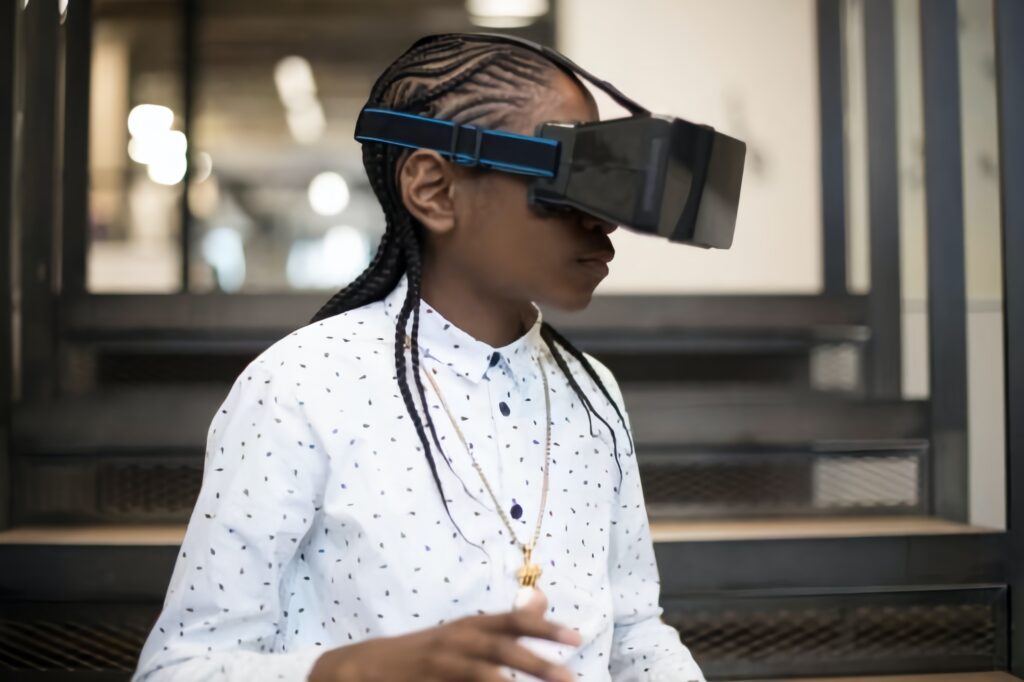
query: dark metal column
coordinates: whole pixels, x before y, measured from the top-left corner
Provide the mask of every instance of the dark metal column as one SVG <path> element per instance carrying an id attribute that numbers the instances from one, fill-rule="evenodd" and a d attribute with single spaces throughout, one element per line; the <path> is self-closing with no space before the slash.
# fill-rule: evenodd
<path id="1" fill-rule="evenodd" d="M 13 115 L 15 103 L 15 29 L 17 18 L 17 3 L 9 2 L 2 6 L 0 18 L 0 529 L 6 528 L 9 524 L 11 502 L 10 431 L 10 413 L 12 372 L 11 319 L 11 242 L 13 147 Z"/>
<path id="2" fill-rule="evenodd" d="M 1024 268 L 1024 193 L 1024 70 L 1024 4 L 1018 0 L 997 0 L 995 10 L 998 107 L 1000 142 L 1001 208 L 1003 243 L 1005 360 L 1006 364 L 1007 494 L 1008 559 L 1010 610 L 1010 671 L 1018 677 L 1024 675 Z"/>
<path id="3" fill-rule="evenodd" d="M 192 159 L 194 154 L 193 125 L 195 110 L 195 88 L 197 76 L 196 41 L 197 22 L 199 9 L 196 0 L 182 0 L 182 46 L 184 63 L 183 84 L 183 130 L 188 146 L 186 169 L 182 181 L 180 236 L 181 258 L 181 293 L 188 293 L 190 288 L 190 252 L 192 248 L 191 219 L 189 204 L 189 196 L 192 165 Z"/>
<path id="4" fill-rule="evenodd" d="M 64 114 L 63 189 L 62 271 L 60 291 L 62 296 L 82 294 L 86 288 L 86 264 L 89 232 L 88 201 L 89 172 L 88 165 L 89 111 L 91 48 L 91 0 L 76 0 L 69 4 L 64 26 L 66 49 Z"/>
<path id="5" fill-rule="evenodd" d="M 965 258 L 964 236 L 957 5 L 955 0 L 928 0 L 921 3 L 921 31 L 924 109 L 930 364 L 930 392 L 934 511 L 940 516 L 957 521 L 966 521 L 968 517 L 967 402 Z"/>
<path id="6" fill-rule="evenodd" d="M 841 33 L 841 0 L 817 0 L 817 25 L 820 115 L 823 241 L 823 278 L 825 295 L 843 295 L 847 293 L 844 143 L 842 50 Z"/>
<path id="7" fill-rule="evenodd" d="M 55 285 L 53 269 L 55 213 L 60 197 L 56 166 L 58 50 L 59 16 L 57 2 L 34 1 L 23 9 L 17 57 L 20 77 L 24 79 L 24 113 L 15 151 L 14 190 L 18 205 L 14 220 L 14 234 L 18 247 L 15 255 L 21 271 L 14 284 L 15 318 L 19 338 L 20 361 L 16 374 L 16 388 L 24 400 L 46 399 L 54 394 L 56 385 Z"/>
<path id="8" fill-rule="evenodd" d="M 871 289 L 869 296 L 868 322 L 872 334 L 869 346 L 867 383 L 870 396 L 878 398 L 900 399 L 902 393 L 901 338 L 902 323 L 901 308 L 896 98 L 894 20 L 892 0 L 874 0 L 864 3 L 865 68 L 866 74 Z"/>

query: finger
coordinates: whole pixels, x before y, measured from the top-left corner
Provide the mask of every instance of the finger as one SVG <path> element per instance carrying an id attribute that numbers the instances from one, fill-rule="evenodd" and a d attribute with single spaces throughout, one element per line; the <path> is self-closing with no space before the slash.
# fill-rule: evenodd
<path id="1" fill-rule="evenodd" d="M 573 646 L 579 646 L 582 641 L 578 632 L 542 618 L 538 613 L 523 609 L 515 611 L 489 615 L 473 616 L 472 620 L 476 621 L 476 626 L 483 630 L 494 633 L 503 633 L 519 637 L 524 636 L 550 640 Z"/>
<path id="2" fill-rule="evenodd" d="M 539 590 L 531 588 L 521 588 L 516 597 L 516 609 L 525 610 L 532 612 L 542 617 L 547 610 L 548 602 L 544 593 Z"/>
<path id="3" fill-rule="evenodd" d="M 478 631 L 470 635 L 461 637 L 461 651 L 472 659 L 485 661 L 489 664 L 506 666 L 512 669 L 524 672 L 548 682 L 575 682 L 575 677 L 568 669 L 542 658 L 518 643 L 513 636 L 487 633 Z"/>
<path id="4" fill-rule="evenodd" d="M 452 653 L 438 656 L 433 669 L 437 676 L 429 678 L 450 682 L 454 681 L 463 682 L 511 682 L 507 677 L 501 674 L 498 666 L 480 659 L 469 658 L 464 655 Z"/>

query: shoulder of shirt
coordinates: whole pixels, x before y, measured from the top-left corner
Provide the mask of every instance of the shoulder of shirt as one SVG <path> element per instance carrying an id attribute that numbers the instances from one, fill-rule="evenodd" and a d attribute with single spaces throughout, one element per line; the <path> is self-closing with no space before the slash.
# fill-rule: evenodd
<path id="1" fill-rule="evenodd" d="M 622 403 L 622 395 L 616 378 L 611 370 L 602 362 L 590 354 L 584 351 L 583 355 L 590 363 L 611 395 L 617 399 L 620 404 Z"/>
<path id="2" fill-rule="evenodd" d="M 362 306 L 304 326 L 279 339 L 259 354 L 248 367 L 261 368 L 271 374 L 289 365 L 317 364 L 324 360 L 342 361 L 347 357 L 352 357 L 372 346 L 393 352 L 395 327 L 389 317 L 383 312 L 383 301 L 375 301 Z"/>

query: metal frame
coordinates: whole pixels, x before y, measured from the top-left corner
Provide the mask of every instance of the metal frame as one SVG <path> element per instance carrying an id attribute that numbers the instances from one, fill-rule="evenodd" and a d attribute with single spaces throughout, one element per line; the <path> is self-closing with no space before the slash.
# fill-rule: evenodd
<path id="1" fill-rule="evenodd" d="M 1005 642 L 998 637 L 1005 629 L 1006 601 L 1003 533 L 940 536 L 885 537 L 656 543 L 655 551 L 662 582 L 662 604 L 673 616 L 710 610 L 822 608 L 843 610 L 859 606 L 989 604 L 993 607 L 994 657 L 977 656 L 930 661 L 908 659 L 847 661 L 828 667 L 833 673 L 918 671 L 938 665 L 964 670 L 997 669 L 1005 666 Z M 76 619 L 87 613 L 117 623 L 124 618 L 156 618 L 180 548 L 175 545 L 84 545 L 0 544 L 0 564 L 12 568 L 0 574 L 0 618 Z M 811 670 L 797 660 L 745 669 L 743 677 L 770 673 L 822 673 L 820 664 Z M 718 678 L 739 673 L 744 662 L 718 663 L 704 671 Z M 749 561 L 755 551 L 759 561 Z"/>
<path id="2" fill-rule="evenodd" d="M 654 543 L 660 574 L 664 599 L 761 591 L 839 591 L 960 585 L 998 585 L 1006 583 L 1006 535 L 997 531 L 943 535 L 669 542 Z M 115 599 L 162 601 L 179 549 L 177 545 L 0 544 L 0 564 L 10 569 L 0 572 L 0 593 L 4 600 L 73 601 Z"/>
<path id="3" fill-rule="evenodd" d="M 847 293 L 845 173 L 844 158 L 843 84 L 841 26 L 841 3 L 836 0 L 818 0 L 816 7 L 820 118 L 821 122 L 821 156 L 823 247 L 823 294 L 828 295 L 842 295 Z"/>
<path id="4" fill-rule="evenodd" d="M 16 64 L 23 82 L 31 85 L 24 88 L 24 104 L 20 135 L 15 152 L 14 191 L 19 201 L 13 225 L 17 248 L 13 256 L 18 266 L 13 298 L 20 303 L 13 313 L 19 333 L 18 346 L 20 354 L 15 382 L 16 394 L 26 399 L 45 399 L 55 394 L 56 324 L 53 261 L 55 207 L 61 199 L 56 180 L 57 145 L 55 135 L 57 120 L 59 21 L 56 4 L 47 2 L 31 2 L 22 11 Z M 52 88 L 41 87 L 41 84 L 54 84 Z"/>
<path id="5" fill-rule="evenodd" d="M 129 334 L 136 338 L 230 338 L 237 336 L 273 339 L 307 323 L 330 293 L 313 294 L 288 293 L 249 295 L 211 294 L 149 295 L 93 294 L 69 297 L 63 309 L 65 333 L 81 339 L 115 338 Z M 595 298 L 585 312 L 569 314 L 554 310 L 545 311 L 545 319 L 564 332 L 590 333 L 623 330 L 623 320 L 629 320 L 628 329 L 638 333 L 713 329 L 757 333 L 807 329 L 809 325 L 855 332 L 866 324 L 866 297 L 850 295 L 830 298 L 794 295 L 709 295 L 703 296 L 609 295 Z"/>
<path id="6" fill-rule="evenodd" d="M 1008 546 L 1007 550 L 1008 580 L 1010 588 L 1009 669 L 1015 675 L 1024 677 L 1024 273 L 1019 265 L 1024 258 L 1024 197 L 1021 192 L 1024 181 L 1024 73 L 1021 69 L 1024 57 L 1024 4 L 1016 0 L 996 0 L 995 12 L 1000 158 L 1003 274 L 1004 278 L 1004 341 L 1006 369 L 1006 457 Z"/>
<path id="7" fill-rule="evenodd" d="M 195 45 L 195 37 L 198 7 L 195 0 L 182 0 L 182 45 L 184 65 L 183 92 L 183 132 L 187 140 L 192 140 L 193 123 L 195 111 L 195 83 L 197 76 L 197 63 Z M 180 239 L 181 259 L 180 268 L 181 285 L 180 292 L 185 293 L 189 292 L 190 280 L 191 222 L 191 214 L 189 206 L 190 180 L 192 172 L 191 152 L 189 154 L 182 182 L 182 191 L 180 199 Z"/>
<path id="8" fill-rule="evenodd" d="M 5 273 L 0 279 L 0 528 L 8 528 L 11 505 L 11 479 L 10 434 L 12 371 L 11 279 L 10 274 L 13 207 L 12 202 L 14 114 L 16 27 L 18 19 L 18 3 L 8 3 L 3 6 L 4 16 L 0 17 L 0 265 L 0 272 Z"/>
<path id="9" fill-rule="evenodd" d="M 63 207 L 60 245 L 61 263 L 60 291 L 62 297 L 84 294 L 86 287 L 86 247 L 89 233 L 88 210 L 89 170 L 88 166 L 90 68 L 92 49 L 91 22 L 92 0 L 77 0 L 69 4 L 63 30 L 65 35 L 65 93 L 63 113 L 64 136 L 62 182 Z"/>
<path id="10" fill-rule="evenodd" d="M 926 516 L 928 505 L 927 495 L 929 491 L 924 477 L 928 448 L 926 440 L 908 439 L 904 441 L 883 441 L 862 445 L 856 442 L 842 443 L 827 447 L 812 445 L 802 448 L 791 446 L 728 449 L 718 448 L 713 452 L 697 447 L 680 448 L 648 447 L 637 456 L 644 489 L 649 519 L 664 518 L 668 520 L 699 519 L 744 519 L 800 516 L 820 519 L 853 516 L 860 518 L 876 516 Z M 703 501 L 686 504 L 658 502 L 646 480 L 649 475 L 655 487 L 657 472 L 689 466 L 711 467 L 716 465 L 726 467 L 745 466 L 785 467 L 788 489 L 781 495 L 775 490 L 772 502 L 756 502 L 748 499 L 730 504 L 714 503 Z M 913 491 L 917 501 L 913 504 L 879 504 L 814 506 L 812 478 L 815 464 L 838 458 L 848 460 L 858 458 L 866 462 L 883 458 L 898 458 L 912 462 L 916 468 Z"/>
<path id="11" fill-rule="evenodd" d="M 805 591 L 801 593 L 731 595 L 725 599 L 717 595 L 704 595 L 678 600 L 665 600 L 664 607 L 670 619 L 681 623 L 683 641 L 689 644 L 708 679 L 717 680 L 829 675 L 836 676 L 934 672 L 938 673 L 987 671 L 1005 669 L 1006 649 L 998 635 L 1006 626 L 1007 589 L 1001 585 L 972 586 L 866 590 L 846 593 Z M 741 622 L 746 613 L 773 614 L 772 622 L 784 622 L 785 614 L 798 619 L 809 613 L 817 613 L 835 620 L 843 632 L 830 646 L 857 649 L 862 632 L 850 631 L 865 611 L 873 609 L 906 609 L 909 613 L 930 608 L 942 609 L 973 606 L 987 609 L 991 614 L 990 631 L 994 637 L 991 653 L 925 652 L 888 655 L 883 651 L 859 658 L 832 657 L 821 651 L 816 651 L 802 641 L 783 640 L 778 643 L 789 651 L 772 655 L 731 656 L 732 660 L 702 660 L 699 640 L 689 639 L 690 632 L 699 638 L 701 621 L 720 613 Z M 730 639 L 730 653 L 743 645 L 735 639 Z M 808 659 L 800 659 L 800 646 L 808 646 Z M 735 633 L 735 637 L 751 636 L 744 628 Z M 689 618 L 697 619 L 694 626 L 686 626 Z M 912 642 L 920 646 L 920 638 Z"/>
<path id="12" fill-rule="evenodd" d="M 925 139 L 925 176 L 926 188 L 929 332 L 930 344 L 930 397 L 932 428 L 933 500 L 936 515 L 955 521 L 966 521 L 968 517 L 968 473 L 965 257 L 964 238 L 958 37 L 957 0 L 928 0 L 920 3 Z"/>
<path id="13" fill-rule="evenodd" d="M 892 0 L 875 0 L 864 3 L 864 22 L 868 163 L 869 220 L 870 229 L 870 285 L 868 321 L 872 336 L 868 357 L 867 382 L 869 395 L 878 398 L 900 398 L 902 393 L 900 251 L 899 216 L 899 185 L 898 181 L 894 19 Z"/>

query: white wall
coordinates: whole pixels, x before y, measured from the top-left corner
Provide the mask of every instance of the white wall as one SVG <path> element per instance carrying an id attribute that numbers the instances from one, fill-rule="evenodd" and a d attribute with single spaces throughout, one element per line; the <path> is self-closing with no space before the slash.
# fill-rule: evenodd
<path id="1" fill-rule="evenodd" d="M 818 96 L 814 0 L 636 0 L 632 1 L 559 0 L 558 47 L 571 58 L 657 113 L 670 114 L 712 126 L 749 143 L 734 246 L 728 251 L 710 251 L 676 245 L 618 230 L 613 236 L 618 256 L 599 292 L 779 292 L 818 293 L 821 286 L 821 228 Z M 602 106 L 602 117 L 619 114 Z"/>
<path id="2" fill-rule="evenodd" d="M 726 251 L 705 251 L 619 231 L 612 235 L 619 253 L 600 292 L 742 293 L 817 293 L 821 286 L 821 202 L 815 2 L 805 0 L 559 0 L 558 47 L 570 57 L 654 111 L 709 124 L 748 143 L 748 156 L 734 247 Z M 970 518 L 973 523 L 997 527 L 1005 526 L 1003 370 L 997 155 L 991 4 L 988 0 L 959 0 L 961 23 L 961 76 L 964 158 L 965 246 L 968 305 L 967 331 L 969 380 Z M 895 3 L 899 140 L 904 389 L 907 398 L 928 396 L 926 247 L 918 0 L 899 0 Z M 846 0 L 846 96 L 849 285 L 853 291 L 869 291 L 866 172 L 861 18 L 864 0 Z M 621 115 L 613 105 L 602 109 L 602 117 Z"/>
<path id="3" fill-rule="evenodd" d="M 1004 363 L 997 129 L 992 4 L 986 0 L 959 0 L 960 38 L 959 46 L 963 159 L 963 181 L 968 392 L 969 518 L 973 524 L 1005 529 L 1005 450 Z M 930 393 L 928 358 L 927 244 L 923 146 L 924 138 L 920 68 L 919 0 L 898 0 L 895 5 L 899 104 L 901 230 L 904 337 L 904 395 L 909 398 L 926 398 Z"/>

